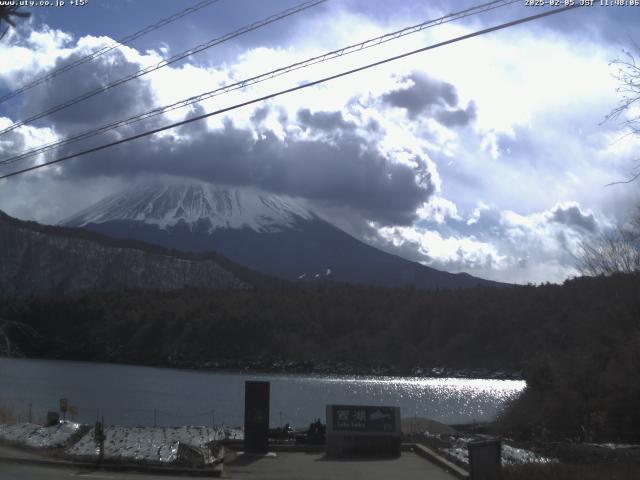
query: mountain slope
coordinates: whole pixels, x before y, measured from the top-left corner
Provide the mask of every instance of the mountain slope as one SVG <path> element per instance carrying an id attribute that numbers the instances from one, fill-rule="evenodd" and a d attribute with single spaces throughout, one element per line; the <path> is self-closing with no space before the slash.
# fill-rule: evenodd
<path id="1" fill-rule="evenodd" d="M 166 290 L 187 287 L 195 287 L 219 289 L 239 289 L 249 288 L 250 284 L 241 278 L 243 269 L 238 269 L 239 274 L 220 264 L 214 256 L 200 256 L 180 254 L 143 243 L 109 239 L 97 234 L 75 229 L 45 226 L 32 222 L 21 221 L 0 212 L 0 290 L 3 296 L 22 296 L 34 294 L 62 294 L 80 290 L 115 290 L 137 288 L 146 288 Z"/>
<path id="2" fill-rule="evenodd" d="M 110 196 L 70 218 L 63 223 L 69 226 L 106 223 L 113 221 L 141 221 L 146 224 L 156 226 L 161 229 L 168 229 L 182 223 L 190 226 L 202 223 L 206 224 L 210 233 L 219 229 L 238 229 L 247 228 L 259 232 L 275 232 L 292 226 L 297 219 L 310 219 L 314 214 L 292 199 L 265 193 L 254 189 L 227 189 L 204 183 L 176 184 L 166 185 L 155 183 Z"/>
<path id="3" fill-rule="evenodd" d="M 455 274 L 439 271 L 382 251 L 365 244 L 325 221 L 297 200 L 244 188 L 231 188 L 196 182 L 166 185 L 155 184 L 110 196 L 66 221 L 65 225 L 84 228 L 119 238 L 132 238 L 185 251 L 216 251 L 243 265 L 263 273 L 289 280 L 305 280 L 328 279 L 335 281 L 386 286 L 399 286 L 412 285 L 424 289 L 469 287 L 479 285 L 501 285 L 463 273 Z"/>

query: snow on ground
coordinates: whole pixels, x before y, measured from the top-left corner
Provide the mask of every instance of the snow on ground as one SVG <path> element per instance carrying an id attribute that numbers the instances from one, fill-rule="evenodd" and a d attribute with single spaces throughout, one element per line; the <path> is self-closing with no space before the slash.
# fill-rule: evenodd
<path id="1" fill-rule="evenodd" d="M 529 450 L 512 447 L 503 443 L 502 448 L 502 465 L 516 465 L 530 463 L 554 463 L 559 460 L 539 455 Z M 447 453 L 461 462 L 467 464 L 469 464 L 467 444 L 475 439 L 469 438 L 458 438 L 454 440 L 454 447 L 443 450 Z"/>
<path id="2" fill-rule="evenodd" d="M 586 445 L 595 447 L 604 448 L 612 450 L 627 449 L 640 449 L 640 445 L 634 444 L 626 444 L 604 443 L 599 444 L 597 443 L 587 443 Z"/>
<path id="3" fill-rule="evenodd" d="M 30 423 L 23 423 L 11 425 L 5 424 L 0 424 L 0 440 L 4 440 L 18 443 L 26 446 L 38 448 L 43 448 L 62 447 L 66 445 L 72 435 L 78 431 L 80 427 L 79 423 L 65 422 L 49 427 L 43 427 L 39 425 Z"/>
<path id="4" fill-rule="evenodd" d="M 178 445 L 181 443 L 196 447 L 201 447 L 208 442 L 230 438 L 235 439 L 243 439 L 243 433 L 237 429 L 187 426 L 181 427 L 128 427 L 108 426 L 104 428 L 105 438 L 105 447 L 104 458 L 114 460 L 131 460 L 136 461 L 170 463 L 176 460 Z M 89 456 L 96 457 L 98 453 L 94 439 L 94 429 L 92 429 L 74 445 L 67 450 L 68 454 L 75 456 Z"/>

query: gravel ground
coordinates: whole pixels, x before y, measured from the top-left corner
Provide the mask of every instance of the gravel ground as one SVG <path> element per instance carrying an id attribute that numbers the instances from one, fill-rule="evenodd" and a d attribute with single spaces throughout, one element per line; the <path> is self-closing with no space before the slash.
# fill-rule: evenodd
<path id="1" fill-rule="evenodd" d="M 0 440 L 3 440 L 34 448 L 50 448 L 63 447 L 67 445 L 73 435 L 77 433 L 81 427 L 80 423 L 64 422 L 54 426 L 46 427 L 30 423 L 24 423 L 11 425 L 5 424 L 0 424 Z"/>

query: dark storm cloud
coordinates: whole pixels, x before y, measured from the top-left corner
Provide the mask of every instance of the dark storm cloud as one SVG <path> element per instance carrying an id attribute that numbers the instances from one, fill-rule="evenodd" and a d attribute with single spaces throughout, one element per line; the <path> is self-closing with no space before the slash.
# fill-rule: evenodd
<path id="1" fill-rule="evenodd" d="M 438 106 L 442 107 L 444 106 L 455 107 L 458 102 L 458 98 L 456 90 L 454 86 L 448 83 L 432 79 L 421 73 L 415 72 L 402 80 L 409 80 L 411 84 L 390 92 L 382 96 L 382 101 L 394 107 L 404 108 L 409 116 L 413 118 L 422 113 L 429 111 Z"/>
<path id="2" fill-rule="evenodd" d="M 558 206 L 554 211 L 553 209 L 551 220 L 558 223 L 573 227 L 578 227 L 590 232 L 595 232 L 597 228 L 596 219 L 592 213 L 586 214 L 576 205 L 566 207 Z"/>
<path id="3" fill-rule="evenodd" d="M 259 124 L 266 119 L 269 113 L 270 109 L 268 105 L 264 105 L 255 109 L 254 113 L 251 116 L 251 121 L 256 124 Z"/>
<path id="4" fill-rule="evenodd" d="M 58 170 L 48 169 L 47 175 L 65 181 L 91 181 L 97 178 L 123 179 L 164 174 L 200 179 L 223 184 L 256 186 L 273 192 L 298 196 L 316 201 L 324 205 L 349 208 L 383 224 L 409 225 L 415 218 L 416 209 L 428 199 L 435 189 L 427 163 L 424 159 L 414 158 L 413 166 L 401 164 L 382 154 L 371 140 L 339 112 L 312 112 L 306 109 L 299 110 L 296 120 L 306 127 L 311 139 L 302 139 L 295 130 L 280 138 L 270 131 L 255 127 L 270 113 L 267 105 L 253 111 L 253 127 L 237 128 L 228 119 L 222 128 L 210 131 L 205 122 L 194 122 L 162 134 L 143 138 L 67 161 Z M 146 82 L 137 79 L 46 119 L 64 136 L 86 130 L 87 125 L 98 125 L 150 109 L 153 96 Z M 38 112 L 80 93 L 105 84 L 139 69 L 139 65 L 127 61 L 121 53 L 116 52 L 78 70 L 77 81 L 73 83 L 62 81 L 62 76 L 52 83 L 30 93 L 24 106 L 28 113 Z M 46 161 L 150 130 L 168 122 L 165 118 L 160 116 L 46 153 Z M 205 112 L 201 106 L 194 106 L 186 117 L 192 118 Z M 282 109 L 279 114 L 280 122 L 290 122 Z M 32 159 L 19 165 L 24 168 L 42 159 Z M 338 130 L 341 135 L 332 135 L 330 140 L 324 135 Z M 14 145 L 12 151 L 24 146 Z"/>
<path id="5" fill-rule="evenodd" d="M 367 123 L 366 128 L 369 132 L 376 133 L 380 132 L 382 128 L 379 122 L 376 120 L 372 118 Z"/>
<path id="6" fill-rule="evenodd" d="M 476 107 L 474 102 L 470 102 L 467 108 L 463 108 L 451 110 L 442 110 L 436 113 L 436 119 L 442 124 L 448 127 L 464 126 L 468 124 L 476 118 Z"/>
<path id="7" fill-rule="evenodd" d="M 142 68 L 140 64 L 128 61 L 120 51 L 114 50 L 108 54 L 101 56 L 97 60 L 74 69 L 73 74 L 60 75 L 43 86 L 32 89 L 25 98 L 21 117 L 26 118 L 58 106 L 88 92 L 94 91 L 122 78 L 135 73 Z M 153 104 L 153 97 L 144 78 L 132 80 L 45 117 L 41 122 L 54 125 L 57 131 L 64 133 L 74 132 L 81 128 L 85 129 L 87 124 L 98 125 L 148 110 Z M 57 62 L 53 70 L 72 62 L 85 55 L 86 51 L 79 51 L 70 56 Z"/>
<path id="8" fill-rule="evenodd" d="M 304 126 L 326 131 L 337 130 L 351 130 L 355 128 L 355 124 L 345 121 L 340 111 L 329 112 L 321 111 L 312 113 L 310 110 L 305 108 L 298 111 L 297 116 L 298 121 Z"/>
<path id="9" fill-rule="evenodd" d="M 397 163 L 381 154 L 364 138 L 352 132 L 346 132 L 328 142 L 317 140 L 305 140 L 289 137 L 283 141 L 269 131 L 261 132 L 257 139 L 253 131 L 236 127 L 227 120 L 223 129 L 204 132 L 199 122 L 192 124 L 196 131 L 186 127 L 180 132 L 192 135 L 189 140 L 175 140 L 168 136 L 151 140 L 146 138 L 67 162 L 61 175 L 65 178 L 88 178 L 98 176 L 125 177 L 159 173 L 199 179 L 223 184 L 256 186 L 273 192 L 299 196 L 329 205 L 353 208 L 384 224 L 410 224 L 414 219 L 416 210 L 435 190 L 426 162 L 416 157 L 417 169 Z"/>
<path id="10" fill-rule="evenodd" d="M 458 95 L 456 89 L 452 84 L 434 79 L 420 72 L 415 72 L 401 79 L 408 84 L 381 96 L 383 103 L 391 106 L 405 109 L 409 118 L 414 119 L 421 115 L 431 116 L 443 125 L 450 128 L 465 126 L 476 118 L 476 106 L 474 102 L 470 102 L 466 108 L 461 108 L 458 104 Z"/>

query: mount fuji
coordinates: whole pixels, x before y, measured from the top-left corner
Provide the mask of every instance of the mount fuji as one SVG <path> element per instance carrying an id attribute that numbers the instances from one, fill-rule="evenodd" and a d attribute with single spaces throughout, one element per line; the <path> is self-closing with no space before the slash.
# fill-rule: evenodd
<path id="1" fill-rule="evenodd" d="M 245 266 L 263 273 L 293 281 L 310 280 L 322 280 L 383 286 L 413 286 L 426 289 L 471 287 L 478 285 L 501 285 L 463 273 L 454 274 L 437 270 L 379 250 L 356 239 L 320 217 L 299 200 L 246 187 L 229 187 L 197 182 L 183 183 L 155 183 L 111 195 L 63 222 L 65 226 L 80 227 L 114 237 L 135 239 L 183 251 L 216 251 Z"/>

